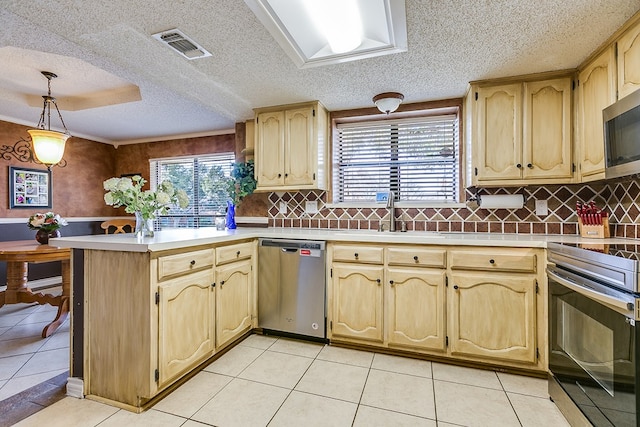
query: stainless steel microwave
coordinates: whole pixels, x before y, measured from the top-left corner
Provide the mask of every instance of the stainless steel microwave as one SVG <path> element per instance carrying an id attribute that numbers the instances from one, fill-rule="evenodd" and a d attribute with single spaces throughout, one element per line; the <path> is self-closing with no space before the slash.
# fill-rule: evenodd
<path id="1" fill-rule="evenodd" d="M 603 110 L 605 153 L 605 178 L 613 178 L 636 174 L 640 173 L 640 90 L 637 90 Z"/>

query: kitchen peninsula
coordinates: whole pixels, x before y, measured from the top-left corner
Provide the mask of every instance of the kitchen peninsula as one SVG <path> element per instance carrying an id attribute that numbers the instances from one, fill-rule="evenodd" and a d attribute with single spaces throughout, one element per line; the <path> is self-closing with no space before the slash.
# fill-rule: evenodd
<path id="1" fill-rule="evenodd" d="M 138 412 L 153 403 L 153 398 L 257 327 L 257 238 L 274 238 L 327 240 L 328 244 L 327 271 L 327 335 L 332 343 L 382 349 L 408 355 L 439 358 L 499 367 L 517 372 L 543 375 L 546 371 L 546 286 L 544 249 L 547 241 L 577 241 L 578 236 L 557 236 L 412 232 L 396 233 L 369 231 L 271 229 L 258 228 L 221 231 L 206 228 L 165 230 L 141 241 L 130 234 L 65 237 L 54 241 L 57 246 L 73 248 L 73 347 L 72 376 L 83 379 L 83 395 Z M 405 304 L 397 311 L 394 304 Z"/>

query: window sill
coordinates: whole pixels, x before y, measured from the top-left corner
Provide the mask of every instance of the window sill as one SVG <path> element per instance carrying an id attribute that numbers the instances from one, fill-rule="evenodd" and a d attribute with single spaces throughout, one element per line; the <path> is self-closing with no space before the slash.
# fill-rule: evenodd
<path id="1" fill-rule="evenodd" d="M 394 205 L 395 208 L 466 208 L 468 204 L 457 202 L 453 203 L 437 202 L 396 202 Z M 330 209 L 339 208 L 345 209 L 352 208 L 386 208 L 386 203 L 364 202 L 345 202 L 343 203 L 327 203 L 323 206 Z"/>

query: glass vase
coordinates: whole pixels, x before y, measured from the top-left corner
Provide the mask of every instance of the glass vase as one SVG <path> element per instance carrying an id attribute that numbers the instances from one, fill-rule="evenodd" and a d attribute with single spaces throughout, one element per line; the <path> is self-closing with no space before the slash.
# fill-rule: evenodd
<path id="1" fill-rule="evenodd" d="M 134 232 L 137 238 L 154 237 L 153 218 L 145 219 L 141 212 L 137 211 L 133 214 L 135 214 L 135 218 L 136 222 Z"/>
<path id="2" fill-rule="evenodd" d="M 227 209 L 225 218 L 226 228 L 229 229 L 236 229 L 235 214 L 235 206 L 232 201 L 227 201 Z"/>

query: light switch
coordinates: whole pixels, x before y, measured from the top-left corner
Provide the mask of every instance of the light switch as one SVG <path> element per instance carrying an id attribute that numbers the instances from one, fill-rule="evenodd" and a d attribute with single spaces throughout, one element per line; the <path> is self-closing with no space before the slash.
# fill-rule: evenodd
<path id="1" fill-rule="evenodd" d="M 283 215 L 286 215 L 287 213 L 287 204 L 285 201 L 281 201 L 279 204 L 279 213 Z"/>
<path id="2" fill-rule="evenodd" d="M 538 216 L 547 216 L 548 214 L 548 207 L 547 200 L 536 200 L 535 203 L 535 214 Z"/>

